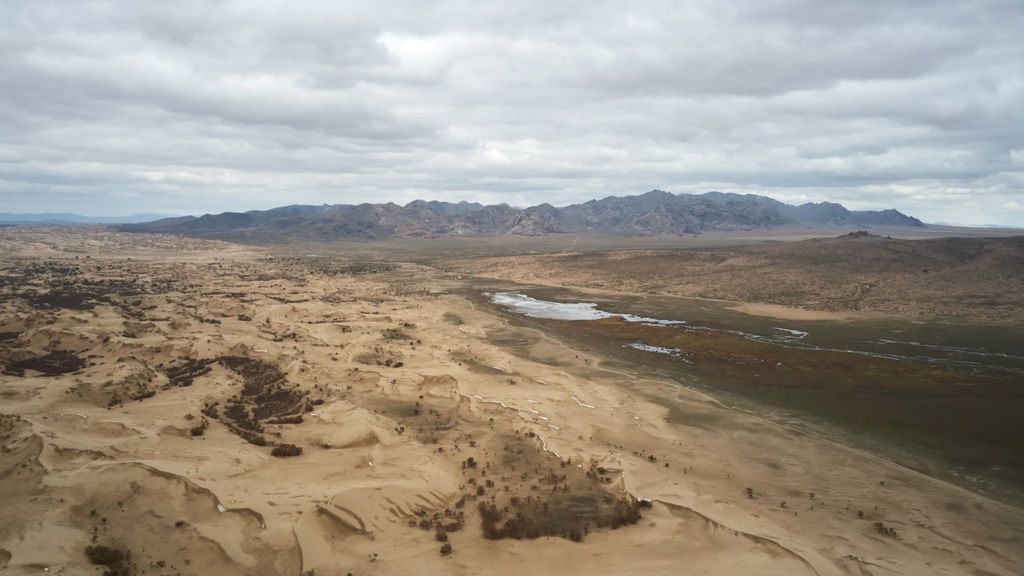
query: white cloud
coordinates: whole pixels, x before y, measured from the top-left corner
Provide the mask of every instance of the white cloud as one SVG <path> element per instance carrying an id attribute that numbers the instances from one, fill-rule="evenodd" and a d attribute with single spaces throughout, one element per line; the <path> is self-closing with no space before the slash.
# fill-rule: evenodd
<path id="1" fill-rule="evenodd" d="M 1024 26 L 1024 6 L 1015 0 L 983 0 L 967 3 L 772 0 L 516 3 L 373 3 L 264 0 L 260 2 L 111 2 L 39 0 L 7 6 L 0 28 L 0 211 L 76 210 L 84 213 L 197 212 L 262 208 L 294 203 L 407 201 L 417 197 L 562 204 L 610 194 L 639 193 L 655 187 L 682 192 L 718 190 L 764 193 L 788 202 L 836 200 L 854 208 L 897 208 L 923 219 L 1024 225 L 1016 206 L 1024 202 L 1024 48 L 1017 35 Z"/>

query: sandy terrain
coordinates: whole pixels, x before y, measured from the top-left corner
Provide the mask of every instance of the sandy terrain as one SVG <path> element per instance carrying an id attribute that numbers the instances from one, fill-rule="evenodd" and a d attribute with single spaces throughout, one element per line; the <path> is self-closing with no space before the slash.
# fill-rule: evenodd
<path id="1" fill-rule="evenodd" d="M 811 310 L 800 308 L 770 304 L 760 304 L 743 302 L 729 306 L 728 308 L 752 315 L 791 320 L 834 320 L 839 321 L 865 317 L 867 313 L 857 312 L 833 312 L 817 310 Z"/>
<path id="2" fill-rule="evenodd" d="M 0 443 L 0 568 L 6 574 L 99 574 L 104 562 L 111 574 L 667 574 L 1021 574 L 1024 569 L 1024 512 L 839 445 L 725 407 L 701 394 L 608 359 L 589 356 L 542 332 L 510 323 L 459 296 L 460 281 L 426 266 L 280 257 L 221 243 L 155 236 L 6 230 L 0 236 Z"/>

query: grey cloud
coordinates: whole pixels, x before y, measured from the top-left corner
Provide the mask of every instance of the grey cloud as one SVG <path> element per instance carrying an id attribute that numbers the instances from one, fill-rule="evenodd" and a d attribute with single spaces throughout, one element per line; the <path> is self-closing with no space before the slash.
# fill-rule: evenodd
<path id="1" fill-rule="evenodd" d="M 304 1 L 64 2 L 38 0 L 6 3 L 0 37 L 0 211 L 197 212 L 262 208 L 291 203 L 352 202 L 429 198 L 560 204 L 657 187 L 681 192 L 713 189 L 757 192 L 792 201 L 835 199 L 856 208 L 894 207 L 930 220 L 1024 224 L 1024 46 L 1016 38 L 1024 23 L 1024 6 L 1014 0 L 947 3 L 783 0 L 486 3 L 465 1 L 373 3 Z"/>

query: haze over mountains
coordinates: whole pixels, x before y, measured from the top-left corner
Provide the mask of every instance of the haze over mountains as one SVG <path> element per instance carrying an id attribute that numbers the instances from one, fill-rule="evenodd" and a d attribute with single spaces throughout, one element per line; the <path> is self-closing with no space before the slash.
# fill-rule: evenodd
<path id="1" fill-rule="evenodd" d="M 456 203 L 417 200 L 403 206 L 392 203 L 349 205 L 294 205 L 263 211 L 169 218 L 148 223 L 119 226 L 122 231 L 171 233 L 203 237 L 265 241 L 288 240 L 327 240 L 347 238 L 427 237 L 432 236 L 506 234 L 528 236 L 564 233 L 607 233 L 637 235 L 665 235 L 698 234 L 704 231 L 762 229 L 785 226 L 925 226 L 921 221 L 892 209 L 879 211 L 852 211 L 839 204 L 827 202 L 789 205 L 764 196 L 711 192 L 699 195 L 673 194 L 658 189 L 641 195 L 620 197 L 613 196 L 563 207 L 542 204 L 526 208 L 463 202 Z"/>
<path id="2" fill-rule="evenodd" d="M 71 213 L 0 213 L 0 225 L 45 224 L 116 224 L 141 223 L 168 218 L 169 214 L 158 214 L 142 213 L 123 216 L 87 216 Z"/>

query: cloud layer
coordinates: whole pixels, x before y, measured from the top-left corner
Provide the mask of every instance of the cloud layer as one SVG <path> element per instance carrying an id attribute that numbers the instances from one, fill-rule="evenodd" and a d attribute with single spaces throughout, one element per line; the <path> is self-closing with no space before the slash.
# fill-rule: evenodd
<path id="1" fill-rule="evenodd" d="M 0 33 L 0 211 L 75 211 L 93 215 L 148 211 L 190 213 L 267 208 L 280 205 L 433 199 L 559 204 L 659 188 L 680 192 L 712 190 L 764 193 L 785 201 L 836 200 L 856 209 L 894 207 L 930 221 L 1024 225 L 1024 4 L 1017 0 L 976 0 L 971 2 L 758 0 L 635 2 L 477 2 L 465 1 L 362 3 L 307 1 L 21 1 L 4 2 Z"/>

